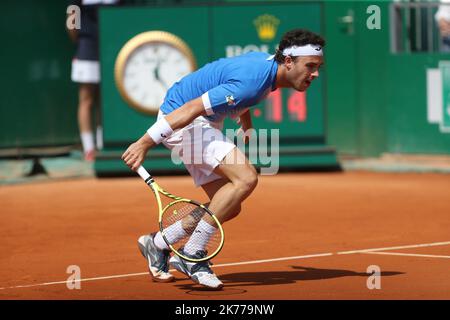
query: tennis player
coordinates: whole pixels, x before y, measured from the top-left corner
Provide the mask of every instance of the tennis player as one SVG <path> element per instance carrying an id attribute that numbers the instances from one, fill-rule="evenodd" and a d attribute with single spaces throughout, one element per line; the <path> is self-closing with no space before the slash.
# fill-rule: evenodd
<path id="1" fill-rule="evenodd" d="M 129 146 L 122 156 L 123 161 L 135 172 L 143 162 L 149 149 L 160 143 L 170 149 L 191 146 L 202 161 L 190 161 L 193 157 L 182 157 L 185 166 L 194 180 L 195 186 L 201 186 L 211 200 L 207 205 L 222 223 L 235 217 L 241 212 L 241 204 L 254 190 L 258 182 L 257 172 L 254 167 L 236 145 L 224 136 L 221 131 L 225 117 L 236 117 L 244 132 L 253 127 L 249 107 L 256 105 L 270 93 L 278 88 L 292 88 L 298 91 L 305 91 L 319 75 L 319 68 L 323 63 L 323 48 L 326 41 L 320 36 L 305 29 L 296 29 L 286 33 L 281 40 L 275 55 L 258 52 L 252 52 L 236 57 L 219 59 L 186 76 L 172 86 L 168 91 L 159 112 L 158 119 L 139 140 Z M 212 271 L 209 262 L 192 263 L 184 260 L 175 255 L 171 259 L 169 249 L 160 232 L 139 237 L 140 247 L 145 248 L 143 254 L 147 259 L 150 272 L 154 281 L 169 282 L 175 278 L 169 272 L 169 263 L 176 269 L 190 277 L 193 281 L 209 288 L 217 289 L 222 288 L 223 284 Z M 199 258 L 207 256 L 204 247 L 216 229 L 209 224 L 201 221 L 183 249 L 183 254 L 188 257 Z M 169 227 L 175 229 L 170 233 L 182 235 L 184 231 L 180 222 Z M 223 138 L 205 142 L 204 135 Z M 171 243 L 175 243 L 178 239 L 166 239 Z"/>

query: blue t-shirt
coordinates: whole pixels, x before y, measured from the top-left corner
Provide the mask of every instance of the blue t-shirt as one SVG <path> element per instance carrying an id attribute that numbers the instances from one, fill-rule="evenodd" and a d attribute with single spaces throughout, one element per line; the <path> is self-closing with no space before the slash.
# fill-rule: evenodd
<path id="1" fill-rule="evenodd" d="M 217 122 L 222 121 L 226 116 L 234 117 L 238 116 L 248 108 L 257 104 L 263 99 L 272 91 L 276 89 L 275 84 L 278 66 L 273 57 L 266 53 L 258 52 L 252 52 L 240 56 L 229 58 L 223 58 L 207 64 L 200 69 L 186 76 L 172 86 L 168 91 L 164 101 L 160 108 L 163 113 L 167 114 L 180 107 L 189 101 L 197 98 L 201 96 L 207 112 L 207 118 L 211 121 Z"/>

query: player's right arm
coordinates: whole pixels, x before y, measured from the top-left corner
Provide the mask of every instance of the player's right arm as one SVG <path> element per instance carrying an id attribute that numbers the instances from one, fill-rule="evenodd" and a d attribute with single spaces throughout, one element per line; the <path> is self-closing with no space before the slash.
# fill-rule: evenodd
<path id="1" fill-rule="evenodd" d="M 206 115 L 206 113 L 202 98 L 200 97 L 188 102 L 179 108 L 173 111 L 165 117 L 167 123 L 173 131 L 183 128 L 192 122 L 196 118 L 202 115 Z M 122 160 L 126 163 L 128 167 L 134 171 L 136 171 L 143 162 L 149 150 L 157 144 L 147 132 L 140 138 L 140 139 L 130 145 L 122 156 Z"/>

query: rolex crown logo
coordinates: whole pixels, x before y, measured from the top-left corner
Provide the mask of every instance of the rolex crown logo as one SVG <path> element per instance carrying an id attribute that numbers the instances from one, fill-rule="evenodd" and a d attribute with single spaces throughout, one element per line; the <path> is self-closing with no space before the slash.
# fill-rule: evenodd
<path id="1" fill-rule="evenodd" d="M 275 16 L 267 14 L 266 14 L 258 16 L 254 21 L 254 24 L 256 28 L 259 38 L 263 41 L 270 41 L 274 39 L 276 35 L 278 26 L 280 22 Z"/>

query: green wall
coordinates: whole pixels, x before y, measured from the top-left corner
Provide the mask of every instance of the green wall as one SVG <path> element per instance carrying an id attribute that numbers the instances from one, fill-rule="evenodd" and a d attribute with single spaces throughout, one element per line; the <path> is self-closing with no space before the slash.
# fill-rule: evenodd
<path id="1" fill-rule="evenodd" d="M 386 91 L 388 87 L 387 79 L 391 76 L 387 59 L 389 55 L 389 20 L 388 9 L 389 5 L 386 1 L 378 2 L 369 2 L 359 2 L 355 7 L 355 30 L 358 30 L 357 49 L 358 62 L 357 69 L 358 76 L 357 97 L 360 119 L 359 141 L 360 141 L 359 149 L 361 155 L 377 155 L 384 151 L 386 147 L 387 132 L 386 127 L 386 116 L 387 100 Z M 368 5 L 378 5 L 381 9 L 381 30 L 369 30 L 365 24 L 369 15 L 366 12 Z"/>
<path id="2" fill-rule="evenodd" d="M 450 56 L 443 54 L 391 54 L 389 50 L 389 1 L 322 1 L 324 21 L 320 24 L 327 40 L 325 68 L 321 75 L 323 80 L 325 119 L 315 121 L 319 132 L 324 130 L 328 144 L 336 147 L 341 154 L 372 156 L 386 152 L 403 153 L 450 154 L 450 134 L 440 132 L 438 126 L 427 122 L 426 68 L 437 68 L 440 60 L 450 60 Z M 2 92 L 0 99 L 0 148 L 9 148 L 64 145 L 79 143 L 76 117 L 77 87 L 70 81 L 71 61 L 75 49 L 65 30 L 65 19 L 66 1 L 40 1 L 26 0 L 19 3 L 9 0 L 2 2 L 2 17 L 0 27 L 2 34 L 2 47 L 0 51 L 2 74 L 0 81 Z M 194 43 L 210 37 L 208 28 L 201 29 L 197 35 L 192 35 L 199 65 L 219 55 L 212 47 L 204 50 Z M 367 5 L 378 4 L 382 10 L 382 30 L 370 30 L 366 29 Z M 114 34 L 125 35 L 130 30 L 116 30 L 104 41 L 115 53 L 122 44 Z M 212 21 L 204 22 L 204 13 L 200 12 L 196 15 L 192 12 L 197 6 L 189 9 L 189 23 L 196 21 L 199 25 L 210 25 Z M 353 33 L 349 33 L 345 24 L 339 22 L 339 18 L 349 14 L 352 9 L 354 16 Z M 139 0 L 129 0 L 130 4 L 161 5 L 163 1 Z M 151 8 L 155 13 L 145 26 L 150 28 L 157 17 L 158 8 Z M 108 131 L 106 138 L 117 138 L 109 135 L 120 134 L 120 129 Z M 281 5 L 309 2 L 302 1 L 276 2 Z M 112 78 L 112 70 L 104 70 L 103 76 Z M 136 135 L 138 130 L 127 130 L 130 137 Z M 212 10 L 205 4 L 200 10 Z M 115 54 L 104 58 L 114 60 Z M 105 95 L 106 102 L 114 97 Z M 174 8 L 175 13 L 185 8 Z M 140 12 L 141 8 L 128 8 Z M 196 0 L 182 3 L 198 3 Z M 169 29 L 172 22 L 166 20 Z M 130 115 L 136 111 L 129 108 Z M 191 37 L 186 34 L 183 38 Z"/>
<path id="3" fill-rule="evenodd" d="M 327 41 L 326 52 L 327 86 L 327 120 L 328 130 L 327 139 L 330 144 L 337 147 L 338 153 L 353 155 L 377 155 L 386 149 L 387 129 L 386 115 L 387 109 L 387 89 L 390 70 L 388 66 L 389 48 L 388 5 L 385 1 L 381 2 L 330 1 L 325 3 L 326 30 L 325 35 Z M 378 5 L 381 9 L 382 26 L 381 30 L 369 30 L 366 26 L 366 20 L 368 16 L 366 9 L 369 4 Z M 339 21 L 345 16 L 353 16 L 353 25 L 345 24 Z"/>
<path id="4" fill-rule="evenodd" d="M 450 154 L 450 133 L 440 133 L 438 125 L 427 123 L 427 96 L 426 69 L 437 68 L 440 60 L 450 60 L 450 55 L 439 53 L 404 53 L 398 54 L 390 53 L 390 38 L 389 1 L 325 1 L 325 35 L 328 43 L 326 49 L 326 66 L 328 78 L 326 82 L 327 116 L 327 142 L 336 147 L 340 154 L 363 156 L 377 156 L 384 153 Z M 381 8 L 381 30 L 369 30 L 366 25 L 366 21 L 369 16 L 366 12 L 367 6 L 375 4 Z M 349 34 L 343 24 L 338 22 L 341 17 L 347 15 L 349 10 L 353 10 L 354 18 L 353 33 Z"/>
<path id="5" fill-rule="evenodd" d="M 439 61 L 444 60 L 450 60 L 450 54 L 416 54 L 413 56 L 405 54 L 400 54 L 389 56 L 388 63 L 391 69 L 387 87 L 387 114 L 386 121 L 388 129 L 387 152 L 400 153 L 443 154 L 450 154 L 450 133 L 441 133 L 438 124 L 430 124 L 427 120 L 427 114 L 426 73 L 427 69 L 437 69 Z"/>
<path id="6" fill-rule="evenodd" d="M 357 61 L 356 38 L 349 28 L 349 26 L 339 22 L 339 18 L 350 15 L 355 5 L 351 2 L 330 2 L 324 4 L 325 34 L 326 43 L 325 52 L 325 62 L 324 69 L 327 75 L 326 84 L 326 115 L 327 139 L 329 144 L 337 146 L 339 152 L 349 154 L 357 154 L 359 151 L 359 140 L 358 136 L 359 126 L 359 113 L 357 108 L 358 90 L 356 90 L 357 80 Z"/>
<path id="7" fill-rule="evenodd" d="M 2 74 L 0 81 L 1 92 L 0 99 L 0 148 L 8 148 L 38 146 L 52 146 L 64 144 L 72 144 L 78 141 L 78 136 L 76 114 L 76 86 L 70 81 L 71 61 L 74 48 L 65 31 L 66 7 L 66 1 L 39 1 L 27 0 L 19 2 L 9 0 L 1 2 L 2 16 L 0 23 L 0 31 L 2 35 L 2 42 L 0 52 L 0 66 Z"/>

